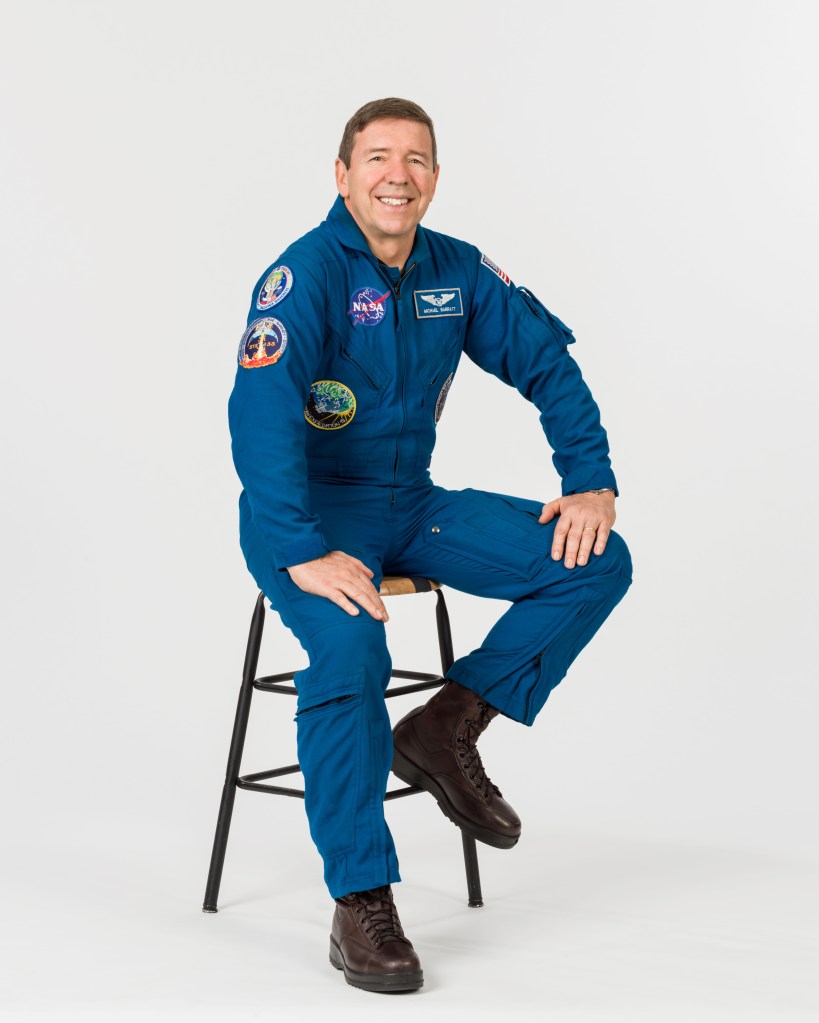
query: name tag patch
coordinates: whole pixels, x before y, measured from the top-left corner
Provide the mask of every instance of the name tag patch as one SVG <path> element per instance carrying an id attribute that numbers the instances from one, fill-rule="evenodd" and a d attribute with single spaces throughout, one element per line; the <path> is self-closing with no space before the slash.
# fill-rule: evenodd
<path id="1" fill-rule="evenodd" d="M 445 316 L 463 316 L 463 308 L 460 288 L 442 288 L 434 289 L 417 290 L 413 292 L 416 314 L 417 319 L 434 318 Z"/>

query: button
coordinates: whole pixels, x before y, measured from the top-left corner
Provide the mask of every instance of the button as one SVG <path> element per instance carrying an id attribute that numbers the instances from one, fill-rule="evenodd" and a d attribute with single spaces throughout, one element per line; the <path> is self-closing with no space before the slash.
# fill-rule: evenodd
<path id="1" fill-rule="evenodd" d="M 434 535 L 440 533 L 440 527 L 436 525 L 432 527 L 431 531 Z"/>

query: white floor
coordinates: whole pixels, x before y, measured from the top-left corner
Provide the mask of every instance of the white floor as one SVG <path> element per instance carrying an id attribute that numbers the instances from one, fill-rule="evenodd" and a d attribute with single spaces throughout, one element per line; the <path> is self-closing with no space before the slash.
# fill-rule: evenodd
<path id="1" fill-rule="evenodd" d="M 16 886 L 3 905 L 4 929 L 2 1019 L 233 1020 L 328 1016 L 344 1020 L 388 1012 L 398 1018 L 541 1019 L 575 1021 L 661 1020 L 778 1021 L 819 1019 L 818 868 L 810 862 L 747 849 L 650 843 L 611 834 L 561 833 L 530 825 L 516 850 L 505 852 L 479 847 L 486 903 L 483 909 L 467 909 L 458 833 L 421 797 L 392 804 L 390 819 L 402 855 L 403 883 L 395 889 L 403 924 L 423 959 L 425 986 L 417 995 L 379 996 L 349 988 L 326 960 L 331 904 L 320 882 L 320 864 L 309 842 L 301 802 L 277 800 L 278 823 L 260 808 L 268 799 L 240 792 L 217 915 L 200 912 L 210 845 L 210 820 L 196 842 L 182 829 L 177 847 L 147 847 L 144 833 L 76 836 L 64 843 L 59 856 L 31 852 L 11 867 Z"/>

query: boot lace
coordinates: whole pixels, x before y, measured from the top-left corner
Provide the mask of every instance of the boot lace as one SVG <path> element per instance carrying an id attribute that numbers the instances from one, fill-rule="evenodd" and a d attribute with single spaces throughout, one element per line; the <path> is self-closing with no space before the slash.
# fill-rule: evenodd
<path id="1" fill-rule="evenodd" d="M 491 720 L 489 705 L 483 701 L 478 701 L 477 705 L 479 712 L 478 719 L 465 718 L 464 723 L 466 727 L 464 734 L 457 737 L 457 741 L 459 748 L 458 754 L 462 769 L 468 779 L 473 785 L 482 799 L 488 800 L 493 793 L 502 796 L 501 790 L 489 779 L 483 766 L 481 758 L 476 746 L 477 739 L 486 728 Z"/>
<path id="2" fill-rule="evenodd" d="M 375 889 L 354 893 L 344 897 L 343 901 L 352 907 L 363 931 L 369 938 L 375 948 L 379 950 L 385 940 L 399 941 L 410 944 L 403 931 L 394 902 L 390 886 L 382 886 Z"/>

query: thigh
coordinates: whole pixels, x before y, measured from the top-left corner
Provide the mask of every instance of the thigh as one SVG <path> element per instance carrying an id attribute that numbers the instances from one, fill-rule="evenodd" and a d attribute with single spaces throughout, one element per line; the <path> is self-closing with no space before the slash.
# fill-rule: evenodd
<path id="1" fill-rule="evenodd" d="M 569 571 L 561 563 L 553 563 L 550 558 L 555 521 L 543 525 L 538 520 L 543 504 L 537 501 L 477 490 L 449 491 L 436 487 L 425 503 L 400 552 L 387 562 L 387 571 L 430 576 L 449 586 L 477 594 L 513 600 L 530 591 L 536 578 L 541 586 L 548 581 L 544 576 L 558 578 Z"/>
<path id="2" fill-rule="evenodd" d="M 248 511 L 240 516 L 240 538 L 242 550 L 250 573 L 284 623 L 296 636 L 312 660 L 313 650 L 312 638 L 324 630 L 337 626 L 346 626 L 355 632 L 373 626 L 383 628 L 383 623 L 377 622 L 363 609 L 356 617 L 349 614 L 328 598 L 305 592 L 295 584 L 286 570 L 277 569 L 267 551 Z M 360 559 L 374 573 L 372 583 L 378 589 L 382 576 L 382 560 L 373 535 L 364 525 L 358 527 L 351 516 L 332 515 L 329 511 L 322 519 L 322 531 L 329 546 Z"/>

